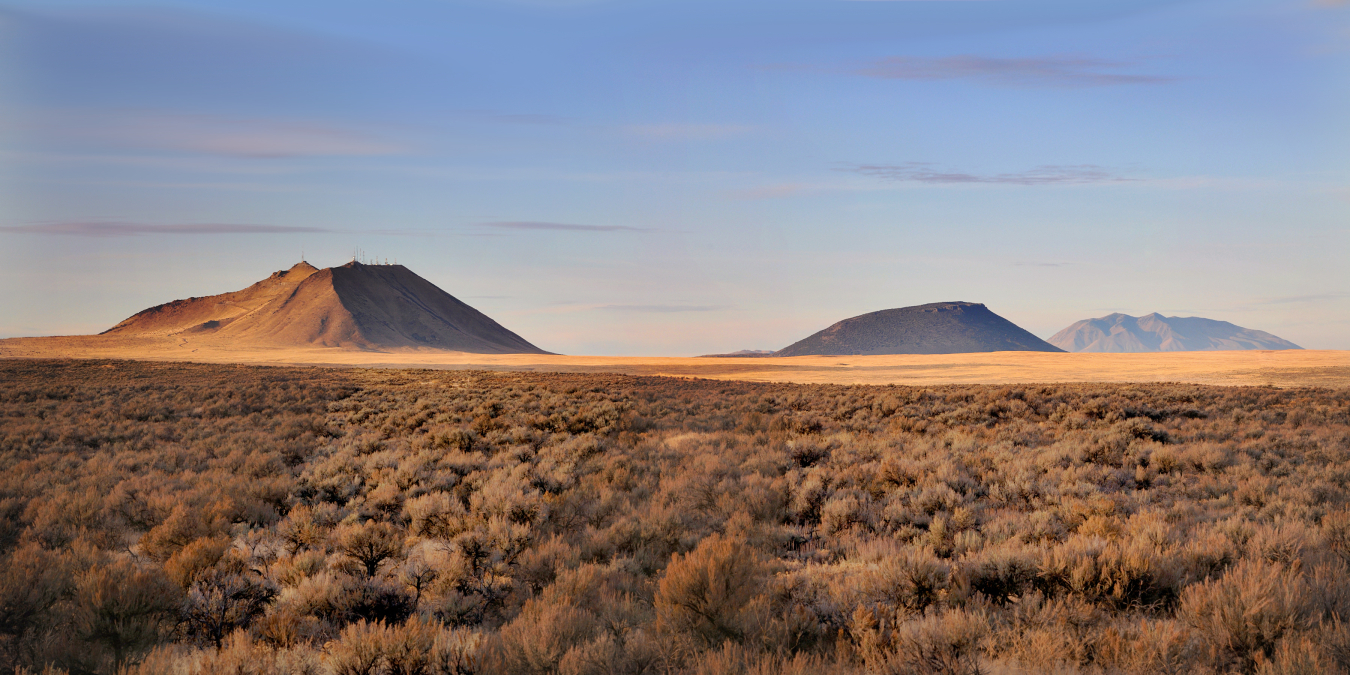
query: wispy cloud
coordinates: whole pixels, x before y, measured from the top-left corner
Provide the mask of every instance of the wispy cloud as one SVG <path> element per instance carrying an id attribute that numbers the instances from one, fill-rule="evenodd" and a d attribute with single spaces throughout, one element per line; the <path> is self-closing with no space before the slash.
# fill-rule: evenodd
<path id="1" fill-rule="evenodd" d="M 709 140 L 726 138 L 745 134 L 753 130 L 751 126 L 728 124 L 680 124 L 636 124 L 623 127 L 623 131 L 628 135 L 661 140 Z"/>
<path id="2" fill-rule="evenodd" d="M 508 124 L 537 125 L 561 125 L 567 122 L 566 118 L 554 115 L 527 113 L 497 113 L 491 117 L 496 121 Z"/>
<path id="3" fill-rule="evenodd" d="M 724 310 L 730 307 L 719 305 L 635 305 L 613 304 L 599 306 L 594 309 L 619 312 L 651 313 L 707 312 Z"/>
<path id="4" fill-rule="evenodd" d="M 488 109 L 465 109 L 453 111 L 453 114 L 478 121 L 518 125 L 537 125 L 552 126 L 568 124 L 571 120 L 561 116 L 536 113 L 514 113 Z"/>
<path id="5" fill-rule="evenodd" d="M 907 163 L 885 165 L 869 164 L 846 165 L 843 170 L 896 182 L 910 182 L 928 184 L 1002 184 L 1027 186 L 1114 183 L 1134 181 L 1098 165 L 1044 165 L 1020 172 L 988 174 L 979 174 L 945 170 L 932 163 L 924 162 L 905 162 Z"/>
<path id="6" fill-rule="evenodd" d="M 472 237 L 510 237 L 507 232 L 497 231 L 477 232 L 422 228 L 328 228 L 295 226 L 217 223 L 183 224 L 162 224 L 116 221 L 73 221 L 63 222 L 0 226 L 0 233 L 39 235 L 96 237 L 118 237 L 148 235 L 183 235 L 323 233 L 410 237 L 460 236 Z M 656 230 L 623 226 L 602 226 L 539 222 L 495 222 L 482 225 L 499 230 L 523 230 L 601 232 L 652 232 Z"/>
<path id="7" fill-rule="evenodd" d="M 658 304 L 608 304 L 580 303 L 573 301 L 559 301 L 550 304 L 551 306 L 532 310 L 532 313 L 553 314 L 570 314 L 590 312 L 635 313 L 646 313 L 665 314 L 714 312 L 733 308 L 727 305 Z"/>
<path id="8" fill-rule="evenodd" d="M 592 225 L 528 221 L 484 222 L 485 226 L 499 229 L 512 230 L 557 231 L 589 232 L 650 232 L 650 229 L 618 225 Z"/>
<path id="9" fill-rule="evenodd" d="M 318 123 L 269 120 L 240 120 L 178 117 L 150 121 L 132 128 L 131 133 L 140 135 L 152 142 L 159 142 L 173 149 L 209 154 L 255 158 L 281 158 L 315 156 L 361 156 L 397 154 L 403 151 L 401 147 L 358 131 Z"/>
<path id="10" fill-rule="evenodd" d="M 1014 265 L 1012 266 L 1027 267 L 1044 267 L 1048 268 L 1065 267 L 1071 265 L 1071 263 L 1057 262 L 1042 262 L 1023 261 L 1011 263 Z"/>
<path id="11" fill-rule="evenodd" d="M 309 227 L 242 224 L 155 224 L 124 222 L 62 222 L 0 227 L 0 232 L 7 233 L 89 237 L 113 237 L 164 234 L 185 235 L 250 234 L 325 233 L 334 231 L 329 229 Z"/>
<path id="12" fill-rule="evenodd" d="M 1173 81 L 1172 77 L 1126 72 L 1136 63 L 1079 56 L 1053 56 L 1018 58 L 1005 58 L 960 55 L 947 57 L 896 56 L 878 60 L 867 66 L 853 70 L 853 74 L 883 79 L 934 81 L 965 79 L 1006 86 L 1025 87 L 1090 87 L 1095 86 L 1163 83 Z"/>
<path id="13" fill-rule="evenodd" d="M 725 194 L 731 199 L 752 201 L 760 200 L 786 198 L 802 194 L 813 190 L 813 186 L 801 183 L 788 183 L 784 184 L 769 185 L 729 191 Z"/>
<path id="14" fill-rule="evenodd" d="M 134 154 L 119 152 L 85 153 L 73 152 L 34 152 L 0 151 L 0 160 L 10 159 L 27 163 L 70 165 L 96 165 L 136 167 L 172 170 L 178 172 L 202 172 L 240 174 L 267 176 L 287 175 L 297 173 L 295 168 L 273 163 L 241 162 L 222 162 L 213 157 L 149 154 Z"/>
<path id="15" fill-rule="evenodd" d="M 1314 294 L 1308 295 L 1276 297 L 1253 301 L 1248 304 L 1263 306 L 1293 304 L 1314 303 L 1334 301 L 1350 298 L 1350 293 L 1342 292 L 1333 292 L 1335 293 Z"/>
<path id="16" fill-rule="evenodd" d="M 126 150 L 168 152 L 240 158 L 267 159 L 314 157 L 391 155 L 405 153 L 407 149 L 372 132 L 315 120 L 297 119 L 234 118 L 213 115 L 189 114 L 161 111 L 111 111 L 56 112 L 34 124 L 34 132 L 59 142 L 80 141 Z"/>

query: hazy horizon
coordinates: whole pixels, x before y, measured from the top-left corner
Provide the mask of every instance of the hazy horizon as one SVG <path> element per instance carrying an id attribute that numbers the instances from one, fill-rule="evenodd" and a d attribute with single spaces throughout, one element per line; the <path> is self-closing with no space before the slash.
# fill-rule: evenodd
<path id="1" fill-rule="evenodd" d="M 705 2 L 529 2 L 422 0 L 381 4 L 188 0 L 142 4 L 45 0 L 0 3 L 0 242 L 0 337 L 101 332 L 141 309 L 176 299 L 235 291 L 305 258 L 320 268 L 348 262 L 354 249 L 399 262 L 545 350 L 569 354 L 684 355 L 781 348 L 844 318 L 877 310 L 952 300 L 977 302 L 1044 339 L 1077 321 L 1111 314 L 1199 316 L 1268 332 L 1309 349 L 1350 349 L 1350 127 L 1350 4 L 1345 2 L 1171 1 L 1076 3 L 1048 0 Z"/>

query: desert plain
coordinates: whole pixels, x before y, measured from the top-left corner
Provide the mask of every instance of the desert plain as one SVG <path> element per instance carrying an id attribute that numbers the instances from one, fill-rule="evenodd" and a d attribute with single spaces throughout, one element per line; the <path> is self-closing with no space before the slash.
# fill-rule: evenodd
<path id="1" fill-rule="evenodd" d="M 1350 387 L 1350 350 L 1315 350 L 1172 352 L 1131 354 L 1085 353 L 1005 352 L 929 355 L 762 357 L 675 357 L 508 354 L 479 354 L 427 349 L 369 351 L 315 347 L 236 347 L 226 343 L 178 338 L 114 338 L 107 335 L 0 339 L 0 358 L 51 359 L 121 359 L 166 362 L 227 363 L 265 365 L 557 372 L 562 373 L 609 373 L 786 383 L 931 385 L 938 384 L 1008 384 L 1042 382 L 1171 382 L 1218 385 L 1236 385 Z"/>

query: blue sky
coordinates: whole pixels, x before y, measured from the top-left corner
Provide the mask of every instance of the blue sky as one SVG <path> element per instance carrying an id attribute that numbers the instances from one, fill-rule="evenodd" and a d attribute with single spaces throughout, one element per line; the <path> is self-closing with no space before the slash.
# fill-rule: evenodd
<path id="1" fill-rule="evenodd" d="M 1350 3 L 1312 0 L 917 0 L 299 1 L 203 0 L 141 4 L 44 0 L 0 3 L 0 287 L 0 337 L 96 332 L 149 305 L 240 288 L 305 257 L 319 266 L 342 264 L 357 249 L 404 264 L 547 350 L 579 354 L 684 355 L 786 345 L 843 318 L 880 309 L 949 300 L 977 301 L 1044 338 L 1074 321 L 1115 312 L 1205 316 L 1271 332 L 1309 348 L 1350 349 L 1350 33 Z"/>

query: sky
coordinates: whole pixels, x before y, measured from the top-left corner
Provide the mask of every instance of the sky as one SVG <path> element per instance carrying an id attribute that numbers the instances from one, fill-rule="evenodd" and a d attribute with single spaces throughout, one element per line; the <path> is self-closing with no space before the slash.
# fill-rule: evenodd
<path id="1" fill-rule="evenodd" d="M 1076 321 L 1116 312 L 1208 317 L 1270 332 L 1308 348 L 1350 350 L 1350 2 L 1326 0 L 257 0 L 149 2 L 0 1 L 0 337 L 95 333 L 144 308 L 175 299 L 237 290 L 304 259 L 322 268 L 363 257 L 402 264 L 544 349 L 568 354 L 685 355 L 783 347 L 841 319 L 876 310 L 943 301 L 975 301 L 1044 338 Z"/>

